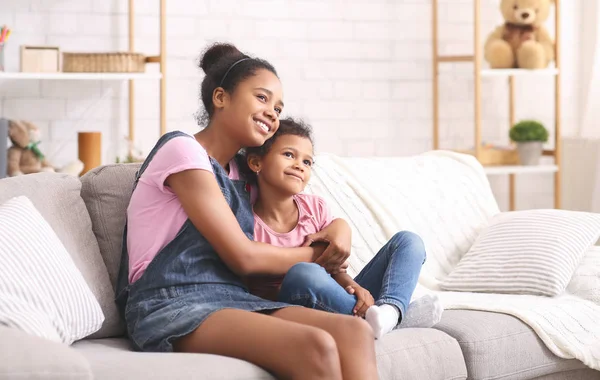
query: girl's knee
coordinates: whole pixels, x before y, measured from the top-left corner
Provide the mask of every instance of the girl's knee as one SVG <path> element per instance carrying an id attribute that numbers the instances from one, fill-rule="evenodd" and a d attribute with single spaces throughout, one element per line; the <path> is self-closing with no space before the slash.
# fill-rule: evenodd
<path id="1" fill-rule="evenodd" d="M 324 269 L 319 265 L 315 263 L 310 263 L 302 262 L 296 264 L 289 269 L 284 278 L 284 282 L 302 283 L 306 284 L 311 283 L 318 279 L 322 276 L 327 274 Z"/>
<path id="2" fill-rule="evenodd" d="M 373 330 L 371 326 L 367 323 L 365 319 L 361 318 L 352 317 L 348 322 L 348 327 L 354 336 L 356 337 L 368 339 L 373 339 L 374 337 Z"/>
<path id="3" fill-rule="evenodd" d="M 324 330 L 316 328 L 311 328 L 305 336 L 306 340 L 305 341 L 306 345 L 309 350 L 313 350 L 316 355 L 320 357 L 327 357 L 333 355 L 338 355 L 338 349 L 335 340 L 331 334 Z"/>
<path id="4" fill-rule="evenodd" d="M 424 243 L 421 237 L 417 234 L 413 232 L 409 231 L 400 231 L 393 236 L 391 241 L 395 248 L 392 252 L 397 253 L 407 254 L 415 257 L 415 259 L 420 259 L 424 264 L 426 257 L 426 252 Z"/>
<path id="5" fill-rule="evenodd" d="M 354 340 L 372 340 L 374 336 L 372 327 L 367 323 L 365 319 L 347 315 L 336 315 L 335 327 L 339 336 L 352 336 Z"/>
<path id="6" fill-rule="evenodd" d="M 339 361 L 339 351 L 335 340 L 332 335 L 324 330 L 316 328 L 310 328 L 303 336 L 302 342 L 296 347 L 299 352 L 298 358 L 300 361 L 299 365 L 302 371 L 306 370 L 315 378 L 322 378 L 326 379 L 333 378 L 338 378 L 340 374 Z"/>

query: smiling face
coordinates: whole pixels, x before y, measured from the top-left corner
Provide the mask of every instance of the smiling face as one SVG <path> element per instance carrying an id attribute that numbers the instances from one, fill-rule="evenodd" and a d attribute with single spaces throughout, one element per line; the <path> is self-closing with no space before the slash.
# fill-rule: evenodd
<path id="1" fill-rule="evenodd" d="M 249 77 L 236 86 L 232 95 L 225 92 L 215 92 L 215 108 L 222 123 L 226 127 L 229 137 L 235 139 L 242 147 L 260 146 L 275 133 L 279 126 L 279 116 L 283 109 L 282 90 L 281 82 L 277 76 L 268 70 L 262 69 L 257 71 L 255 75 Z"/>
<path id="2" fill-rule="evenodd" d="M 313 160 L 313 144 L 308 138 L 300 136 L 288 134 L 279 136 L 273 143 L 269 150 L 263 157 L 253 156 L 249 157 L 249 165 L 252 170 L 259 172 L 258 178 L 259 186 L 262 189 L 267 186 L 281 193 L 288 195 L 294 195 L 303 191 L 311 176 Z"/>
<path id="3" fill-rule="evenodd" d="M 523 25 L 534 25 L 538 26 L 545 22 L 549 18 L 552 0 L 503 0 L 501 3 L 501 9 L 504 19 L 511 23 Z"/>

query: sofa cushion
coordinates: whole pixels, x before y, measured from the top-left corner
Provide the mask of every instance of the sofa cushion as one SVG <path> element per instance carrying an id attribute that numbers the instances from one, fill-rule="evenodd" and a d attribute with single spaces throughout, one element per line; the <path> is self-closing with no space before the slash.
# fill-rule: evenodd
<path id="1" fill-rule="evenodd" d="M 600 380 L 600 372 L 587 368 L 589 369 L 581 369 L 555 373 L 548 375 L 534 378 L 537 380 Z"/>
<path id="2" fill-rule="evenodd" d="M 0 205 L 0 324 L 20 329 L 30 334 L 69 345 L 98 331 L 104 322 L 104 316 L 98 302 L 64 246 L 51 228 L 27 197 L 20 196 L 11 199 Z"/>
<path id="3" fill-rule="evenodd" d="M 471 248 L 462 258 L 454 270 L 442 281 L 441 288 L 445 290 L 454 291 L 523 294 L 539 295 L 552 297 L 563 293 L 585 253 L 600 238 L 600 213 L 593 213 L 567 210 L 537 209 L 519 211 L 503 212 L 492 217 Z"/>
<path id="4" fill-rule="evenodd" d="M 509 379 L 513 380 L 530 379 L 554 373 L 587 368 L 584 364 L 577 360 L 568 360 L 557 357 L 549 350 L 530 327 L 516 318 L 506 314 L 466 310 L 445 310 L 441 322 L 434 327 L 445 332 L 457 340 L 463 352 L 469 375 L 469 379 Z"/>
<path id="5" fill-rule="evenodd" d="M 102 257 L 107 268 L 111 283 L 115 288 L 119 269 L 121 254 L 123 233 L 126 217 L 126 210 L 130 199 L 136 172 L 141 164 L 115 164 L 98 167 L 86 173 L 81 179 L 82 186 L 81 195 L 86 205 L 91 218 L 93 231 L 97 239 Z"/>
<path id="6" fill-rule="evenodd" d="M 584 256 L 580 264 L 576 270 L 567 288 L 567 292 L 581 297 L 594 303 L 600 305 L 600 246 L 594 246 L 589 249 Z"/>
<path id="7" fill-rule="evenodd" d="M 154 379 L 185 380 L 196 378 L 227 380 L 248 379 L 276 379 L 259 367 L 248 362 L 237 359 L 221 356 L 205 354 L 161 353 L 149 353 L 133 352 L 128 340 L 120 338 L 101 339 L 80 341 L 73 346 L 77 352 L 87 358 L 95 380 L 130 380 L 139 379 L 150 380 Z"/>
<path id="8" fill-rule="evenodd" d="M 6 327 L 0 325 L 0 379 L 29 379 L 48 380 L 93 379 L 89 364 L 85 357 L 69 346 L 28 334 L 20 330 Z"/>
<path id="9" fill-rule="evenodd" d="M 121 334 L 124 330 L 118 319 L 118 312 L 112 294 L 112 289 L 105 265 L 100 254 L 97 241 L 93 233 L 89 214 L 80 195 L 81 184 L 78 178 L 64 174 L 50 173 L 40 173 L 2 179 L 0 182 L 0 203 L 4 203 L 8 199 L 22 195 L 30 199 L 35 207 L 50 225 L 69 253 L 100 305 L 105 316 L 105 320 L 101 329 L 89 337 L 107 337 Z"/>
<path id="10" fill-rule="evenodd" d="M 379 379 L 433 379 L 446 380 L 467 378 L 467 370 L 462 352 L 456 340 L 443 332 L 433 329 L 408 328 L 395 330 L 375 342 Z"/>
<path id="11" fill-rule="evenodd" d="M 80 341 L 72 347 L 88 359 L 95 379 L 127 380 L 136 379 L 190 379 L 201 372 L 202 378 L 213 379 L 274 379 L 271 375 L 255 365 L 236 359 L 221 356 L 204 354 L 169 354 L 132 352 L 129 342 L 125 339 L 101 339 Z M 461 350 L 456 340 L 444 333 L 433 329 L 403 329 L 394 331 L 375 343 L 380 380 L 401 379 L 466 379 L 467 373 Z"/>
<path id="12" fill-rule="evenodd" d="M 585 369 L 577 369 L 570 371 L 563 372 L 559 372 L 544 376 L 536 377 L 535 380 L 600 380 L 600 372 L 599 372 L 589 368 Z"/>

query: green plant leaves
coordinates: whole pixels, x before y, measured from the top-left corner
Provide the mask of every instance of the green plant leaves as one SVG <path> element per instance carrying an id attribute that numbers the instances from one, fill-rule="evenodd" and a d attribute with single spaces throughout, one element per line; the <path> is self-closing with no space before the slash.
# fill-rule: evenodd
<path id="1" fill-rule="evenodd" d="M 549 137 L 548 131 L 540 122 L 533 120 L 523 120 L 516 124 L 510 129 L 509 134 L 510 139 L 515 142 L 523 142 L 536 141 L 547 142 Z"/>

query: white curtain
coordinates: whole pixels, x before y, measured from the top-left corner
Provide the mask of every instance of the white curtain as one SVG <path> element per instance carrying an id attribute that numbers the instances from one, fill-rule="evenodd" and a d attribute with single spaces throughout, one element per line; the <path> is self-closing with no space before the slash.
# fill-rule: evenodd
<path id="1" fill-rule="evenodd" d="M 600 5 L 598 1 L 583 1 L 581 16 L 582 20 L 580 62 L 581 101 L 579 109 L 580 122 L 577 126 L 575 136 L 564 138 L 563 145 L 563 208 L 587 211 L 600 212 Z"/>
<path id="2" fill-rule="evenodd" d="M 583 10 L 582 17 L 583 25 L 581 58 L 582 80 L 583 89 L 581 109 L 582 113 L 582 122 L 578 133 L 579 137 L 588 138 L 600 138 L 600 28 L 600 5 L 598 1 L 585 1 L 583 5 Z"/>

